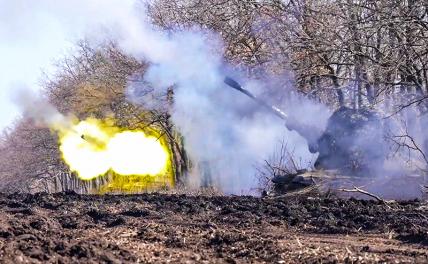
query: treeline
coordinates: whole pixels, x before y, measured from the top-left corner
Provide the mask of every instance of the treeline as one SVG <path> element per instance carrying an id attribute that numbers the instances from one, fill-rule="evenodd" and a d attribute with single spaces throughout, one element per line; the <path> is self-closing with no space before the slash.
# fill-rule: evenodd
<path id="1" fill-rule="evenodd" d="M 169 120 L 169 115 L 166 111 L 148 110 L 142 105 L 136 105 L 128 101 L 126 97 L 126 88 L 133 74 L 142 74 L 145 68 L 144 64 L 121 53 L 114 44 L 110 43 L 94 49 L 87 42 L 82 42 L 77 45 L 77 53 L 65 59 L 58 66 L 58 72 L 56 76 L 45 80 L 43 94 L 46 100 L 64 114 L 71 113 L 82 120 L 88 117 L 114 120 L 116 126 L 132 130 L 139 129 L 145 131 L 156 129 L 166 140 L 171 151 L 174 167 L 174 173 L 178 179 L 186 170 L 187 162 L 180 137 L 174 130 Z M 72 174 L 62 160 L 57 141 L 57 136 L 47 128 L 39 126 L 31 120 L 25 118 L 17 121 L 13 127 L 4 131 L 1 144 L 2 155 L 0 159 L 0 189 L 7 191 L 61 191 L 72 190 L 85 193 L 105 185 L 108 180 L 104 177 L 91 181 L 81 181 Z"/>
<path id="2" fill-rule="evenodd" d="M 307 0 L 233 1 L 215 0 L 210 2 L 193 0 L 189 1 L 176 0 L 170 1 L 155 1 L 151 6 L 153 20 L 160 26 L 171 30 L 196 24 L 220 33 L 226 42 L 227 56 L 233 62 L 253 66 L 255 71 L 283 72 L 290 69 L 294 77 L 295 85 L 301 92 L 334 105 L 343 104 L 350 104 L 355 107 L 378 103 L 380 97 L 401 93 L 426 94 L 428 82 L 427 68 L 428 58 L 428 1 L 408 0 L 404 1 L 392 0 L 367 1 L 361 0 Z"/>
<path id="3" fill-rule="evenodd" d="M 321 101 L 334 108 L 344 105 L 356 108 L 375 107 L 381 104 L 399 108 L 414 104 L 423 105 L 428 94 L 428 2 L 420 0 L 381 0 L 377 1 L 361 0 L 265 0 L 257 1 L 221 0 L 206 1 L 195 0 L 153 0 L 148 3 L 148 13 L 153 24 L 164 30 L 175 31 L 195 26 L 218 33 L 225 43 L 225 59 L 237 67 L 243 67 L 253 79 L 274 75 L 284 75 L 302 95 Z M 100 118 L 112 116 L 117 120 L 119 126 L 134 128 L 153 126 L 165 134 L 173 151 L 176 177 L 180 178 L 188 168 L 189 164 L 179 136 L 169 121 L 168 106 L 162 111 L 147 110 L 143 105 L 134 105 L 126 100 L 126 88 L 132 76 L 143 74 L 146 64 L 124 55 L 113 43 L 97 47 L 81 41 L 77 53 L 58 64 L 58 74 L 44 81 L 44 96 L 63 113 L 71 112 L 82 118 L 93 116 Z M 55 136 L 48 129 L 38 127 L 29 120 L 18 120 L 14 126 L 4 132 L 1 143 L 0 174 L 0 188 L 4 190 L 20 190 L 29 191 L 49 188 L 44 182 L 68 175 L 66 166 L 61 161 Z M 67 189 L 70 181 L 55 180 L 63 189 Z M 75 183 L 76 188 L 87 189 L 86 183 Z"/>

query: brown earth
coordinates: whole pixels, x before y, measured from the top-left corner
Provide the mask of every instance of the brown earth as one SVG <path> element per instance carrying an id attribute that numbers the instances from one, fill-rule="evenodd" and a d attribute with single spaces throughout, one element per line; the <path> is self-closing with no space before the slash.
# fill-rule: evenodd
<path id="1" fill-rule="evenodd" d="M 428 203 L 415 201 L 387 203 L 351 199 L 347 200 L 323 197 L 266 198 L 244 197 L 219 197 L 152 194 L 121 196 L 84 196 L 73 193 L 56 194 L 16 194 L 10 195 L 0 194 L 0 257 L 2 263 L 132 263 L 140 262 L 173 263 L 247 263 L 256 262 L 279 263 L 326 263 L 345 262 L 352 263 L 395 262 L 428 263 Z"/>

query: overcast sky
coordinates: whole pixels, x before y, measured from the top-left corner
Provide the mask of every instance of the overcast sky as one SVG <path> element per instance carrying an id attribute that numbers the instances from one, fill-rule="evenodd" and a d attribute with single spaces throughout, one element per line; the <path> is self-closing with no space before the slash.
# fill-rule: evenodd
<path id="1" fill-rule="evenodd" d="M 65 56 L 71 49 L 78 39 L 85 37 L 91 37 L 99 35 L 96 31 L 109 26 L 124 18 L 134 4 L 136 0 L 0 0 L 0 106 L 0 130 L 10 124 L 20 113 L 11 101 L 11 93 L 15 87 L 24 85 L 34 90 L 40 90 L 39 82 L 42 76 L 42 72 L 51 73 L 55 70 L 53 64 Z"/>

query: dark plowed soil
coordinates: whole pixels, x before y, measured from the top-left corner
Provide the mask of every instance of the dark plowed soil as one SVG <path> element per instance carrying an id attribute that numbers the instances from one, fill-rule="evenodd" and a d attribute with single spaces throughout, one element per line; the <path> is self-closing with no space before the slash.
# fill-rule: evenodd
<path id="1" fill-rule="evenodd" d="M 333 262 L 365 263 L 394 261 L 428 263 L 428 204 L 420 202 L 385 203 L 373 201 L 343 200 L 332 198 L 293 198 L 215 197 L 150 194 L 126 196 L 83 196 L 72 193 L 57 194 L 15 195 L 0 195 L 0 257 L 3 263 L 19 263 L 23 262 L 38 263 L 121 263 L 152 262 L 199 263 L 245 263 L 252 262 L 285 263 L 304 262 L 308 263 Z"/>

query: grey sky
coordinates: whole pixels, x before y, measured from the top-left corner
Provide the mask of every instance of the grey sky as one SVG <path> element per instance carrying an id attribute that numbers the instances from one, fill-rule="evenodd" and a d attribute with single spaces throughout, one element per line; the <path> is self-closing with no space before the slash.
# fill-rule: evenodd
<path id="1" fill-rule="evenodd" d="M 15 86 L 26 86 L 34 90 L 40 90 L 39 81 L 43 72 L 52 74 L 54 70 L 53 64 L 69 52 L 75 42 L 79 39 L 87 36 L 91 37 L 106 36 L 93 31 L 100 31 L 104 28 L 114 27 L 118 20 L 123 21 L 134 4 L 135 0 L 22 0 L 0 0 L 0 93 L 0 130 L 10 124 L 20 113 L 11 101 L 11 94 Z"/>
<path id="2" fill-rule="evenodd" d="M 0 129 L 9 124 L 18 115 L 18 111 L 10 99 L 10 94 L 14 86 L 18 85 L 20 86 L 24 85 L 35 89 L 39 89 L 37 83 L 43 69 L 50 72 L 53 59 L 62 53 L 70 43 L 59 25 L 55 21 L 53 17 L 41 13 L 28 3 L 34 1 L 28 1 L 0 0 L 0 70 L 1 74 L 0 83 Z"/>

